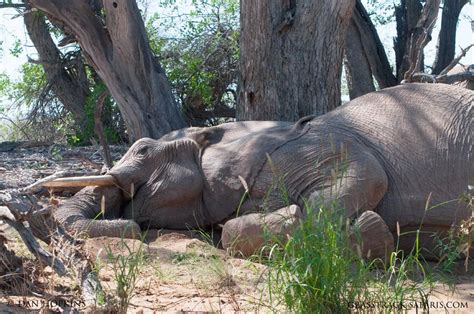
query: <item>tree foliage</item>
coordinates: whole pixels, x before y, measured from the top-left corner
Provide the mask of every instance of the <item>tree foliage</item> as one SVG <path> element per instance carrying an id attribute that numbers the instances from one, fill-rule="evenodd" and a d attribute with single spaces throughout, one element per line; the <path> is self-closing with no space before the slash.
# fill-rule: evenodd
<path id="1" fill-rule="evenodd" d="M 189 124 L 198 125 L 214 124 L 218 122 L 220 118 L 227 118 L 235 116 L 236 95 L 239 51 L 238 42 L 239 31 L 238 0 L 218 0 L 192 1 L 190 6 L 184 6 L 180 1 L 172 0 L 160 1 L 160 9 L 148 19 L 146 25 L 152 50 L 159 59 L 172 85 L 177 101 L 181 105 Z"/>

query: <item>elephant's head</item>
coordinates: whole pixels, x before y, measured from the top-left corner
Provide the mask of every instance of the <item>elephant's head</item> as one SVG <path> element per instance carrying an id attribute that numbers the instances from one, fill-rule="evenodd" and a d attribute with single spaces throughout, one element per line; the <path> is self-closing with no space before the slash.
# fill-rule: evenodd
<path id="1" fill-rule="evenodd" d="M 203 208 L 202 199 L 203 180 L 200 169 L 197 143 L 189 139 L 180 139 L 166 142 L 147 138 L 143 138 L 133 144 L 126 154 L 121 159 L 106 175 L 114 185 L 108 186 L 86 187 L 58 209 L 55 216 L 66 228 L 83 232 L 90 236 L 120 236 L 133 237 L 139 229 L 136 223 L 143 227 L 183 229 L 189 226 L 201 226 L 206 224 Z M 99 217 L 109 220 L 95 219 Z"/>

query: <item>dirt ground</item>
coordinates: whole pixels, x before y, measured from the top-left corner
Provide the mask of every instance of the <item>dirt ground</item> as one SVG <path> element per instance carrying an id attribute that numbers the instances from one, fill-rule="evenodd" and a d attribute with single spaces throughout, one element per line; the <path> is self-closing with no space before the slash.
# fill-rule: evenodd
<path id="1" fill-rule="evenodd" d="M 104 304 L 112 305 L 118 303 L 117 283 L 123 278 L 129 278 L 124 282 L 135 282 L 128 309 L 132 313 L 171 312 L 277 312 L 285 311 L 283 306 L 272 303 L 267 291 L 266 281 L 267 267 L 260 263 L 231 257 L 205 240 L 193 238 L 187 234 L 173 233 L 162 234 L 152 229 L 147 235 L 144 243 L 137 240 L 126 240 L 111 238 L 99 238 L 86 240 L 84 248 L 99 270 L 99 278 L 106 294 L 104 298 Z M 60 146 L 16 149 L 10 152 L 0 152 L 0 190 L 26 186 L 45 176 L 60 170 L 65 170 L 77 173 L 98 173 L 101 163 L 100 155 L 91 147 L 72 149 Z M 29 271 L 26 280 L 30 284 L 21 286 L 23 293 L 11 294 L 12 289 L 4 288 L 0 292 L 0 312 L 21 312 L 36 311 L 47 308 L 60 311 L 59 305 L 70 303 L 81 307 L 78 288 L 71 279 L 58 277 L 50 268 L 40 269 L 19 239 L 18 234 L 10 228 L 0 224 L 0 234 L 8 238 L 7 246 L 20 256 L 29 257 L 32 261 L 24 265 Z M 474 264 L 472 260 L 466 273 L 461 261 L 452 279 L 456 286 L 439 283 L 430 299 L 431 305 L 430 312 L 474 313 Z M 143 262 L 142 266 L 137 269 L 135 281 L 131 280 L 135 272 L 127 273 L 130 267 L 120 267 L 125 264 L 132 265 L 134 261 Z M 126 151 L 124 147 L 113 147 L 112 152 L 116 160 Z M 64 194 L 52 196 L 62 201 L 68 197 Z M 462 303 L 467 308 L 457 309 L 451 308 Z M 45 203 L 51 195 L 44 197 Z M 443 308 L 449 303 L 450 309 Z M 105 312 L 112 307 L 105 307 Z"/>

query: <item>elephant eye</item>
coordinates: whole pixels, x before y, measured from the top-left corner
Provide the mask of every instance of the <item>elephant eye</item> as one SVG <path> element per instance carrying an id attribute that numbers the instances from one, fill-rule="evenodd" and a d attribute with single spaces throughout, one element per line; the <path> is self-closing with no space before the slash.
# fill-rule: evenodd
<path id="1" fill-rule="evenodd" d="M 148 148 L 147 146 L 143 146 L 141 147 L 137 150 L 137 154 L 142 155 L 146 155 L 148 152 Z"/>

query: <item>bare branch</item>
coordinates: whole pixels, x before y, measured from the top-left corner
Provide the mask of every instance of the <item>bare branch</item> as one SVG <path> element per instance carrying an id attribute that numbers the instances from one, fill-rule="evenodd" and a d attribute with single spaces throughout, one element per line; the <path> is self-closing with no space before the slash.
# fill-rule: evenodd
<path id="1" fill-rule="evenodd" d="M 51 181 L 58 178 L 63 177 L 68 175 L 66 171 L 60 171 L 41 179 L 30 185 L 21 189 L 22 192 L 35 193 L 42 189 L 44 183 Z"/>
<path id="2" fill-rule="evenodd" d="M 36 240 L 30 229 L 24 226 L 22 222 L 13 221 L 8 219 L 4 219 L 5 222 L 16 230 L 20 235 L 23 241 L 29 250 L 34 256 L 38 257 L 40 261 L 46 265 L 51 266 L 58 275 L 63 276 L 67 274 L 67 271 L 64 264 L 60 260 L 56 258 L 50 253 L 43 249 Z"/>
<path id="3" fill-rule="evenodd" d="M 404 82 L 410 82 L 416 70 L 419 69 L 422 58 L 423 49 L 429 41 L 431 36 L 431 33 L 435 24 L 439 10 L 440 0 L 428 0 L 423 8 L 421 15 L 416 27 L 411 36 L 406 56 L 410 65 L 404 76 Z"/>
<path id="4" fill-rule="evenodd" d="M 467 72 L 463 72 L 449 75 L 447 74 L 439 75 L 437 76 L 424 73 L 417 73 L 412 76 L 412 82 L 423 82 L 425 78 L 426 79 L 427 79 L 433 83 L 440 83 L 451 84 L 462 81 L 474 81 L 474 72 L 473 72 L 465 71 Z"/>
<path id="5" fill-rule="evenodd" d="M 55 272 L 62 276 L 72 273 L 76 275 L 76 279 L 82 290 L 82 295 L 87 306 L 96 304 L 97 298 L 102 292 L 102 288 L 90 261 L 82 251 L 81 245 L 83 241 L 78 241 L 66 233 L 64 229 L 54 221 L 52 217 L 48 215 L 48 221 L 45 226 L 51 240 L 49 243 L 54 248 L 56 253 L 53 255 L 40 246 L 35 238 L 34 230 L 31 226 L 35 224 L 34 215 L 25 215 L 25 213 L 30 213 L 32 208 L 39 208 L 39 212 L 47 210 L 47 208 L 40 208 L 34 199 L 30 198 L 25 198 L 20 192 L 10 192 L 12 193 L 0 192 L 0 205 L 5 205 L 7 209 L 0 206 L 0 218 L 17 230 L 25 244 L 32 254 L 37 257 L 43 264 L 51 266 Z M 30 226 L 24 226 L 23 221 L 28 221 Z M 75 271 L 69 272 L 68 267 L 72 267 Z"/>
<path id="6" fill-rule="evenodd" d="M 474 44 L 472 44 L 467 47 L 463 49 L 464 48 L 461 48 L 461 52 L 457 57 L 453 59 L 449 65 L 444 69 L 441 71 L 439 75 L 444 75 L 446 74 L 458 64 L 459 62 L 474 45 Z"/>

